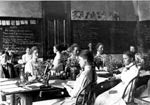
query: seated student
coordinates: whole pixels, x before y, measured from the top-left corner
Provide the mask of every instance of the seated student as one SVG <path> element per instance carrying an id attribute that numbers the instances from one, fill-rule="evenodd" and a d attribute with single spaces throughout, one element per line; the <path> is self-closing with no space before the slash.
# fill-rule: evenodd
<path id="1" fill-rule="evenodd" d="M 11 55 L 9 55 L 9 53 L 7 52 L 9 52 L 8 48 L 4 51 L 2 51 L 2 55 L 0 57 L 0 78 L 14 78 L 18 75 L 16 75 L 16 71 L 14 69 L 14 65 L 12 63 L 13 59 L 12 61 Z M 6 99 L 6 96 L 5 95 L 1 95 L 0 97 L 0 101 L 3 103 L 4 101 L 7 105 Z M 10 100 L 12 100 L 11 96 L 12 98 L 12 96 L 11 94 Z"/>
<path id="2" fill-rule="evenodd" d="M 89 43 L 88 46 L 89 51 L 93 52 L 93 50 L 92 45 L 93 47 L 92 43 Z"/>
<path id="3" fill-rule="evenodd" d="M 40 69 L 41 71 L 40 66 L 40 62 L 38 60 L 38 48 L 35 46 L 31 48 L 31 56 L 32 56 L 31 60 L 28 61 L 25 65 L 25 74 L 29 75 L 28 76 L 28 81 L 32 81 L 36 79 L 40 74 L 39 73 L 41 72 Z"/>
<path id="4" fill-rule="evenodd" d="M 119 84 L 105 92 L 101 94 L 96 98 L 95 103 L 94 105 L 126 105 L 125 103 L 127 98 L 129 97 L 129 93 L 128 95 L 129 92 L 127 88 L 126 96 L 123 100 L 122 98 L 123 94 L 126 87 L 131 80 L 138 75 L 139 71 L 139 70 L 135 64 L 133 60 L 134 58 L 133 54 L 130 53 L 132 52 L 127 52 L 123 54 L 123 59 L 125 67 L 124 67 L 122 72 L 120 73 L 122 74 L 114 75 L 114 78 L 119 79 L 121 79 L 121 82 Z"/>
<path id="5" fill-rule="evenodd" d="M 5 51 L 1 56 L 1 60 L 0 65 L 2 67 L 0 67 L 4 74 L 3 77 L 8 78 L 15 78 L 16 76 L 16 71 L 14 69 L 14 65 L 12 63 L 11 57 L 8 52 Z"/>
<path id="6" fill-rule="evenodd" d="M 106 54 L 103 54 L 104 46 L 102 43 L 98 43 L 96 46 L 96 50 L 97 50 L 96 54 L 94 58 L 94 61 L 98 70 L 104 70 L 104 66 L 107 66 L 105 65 L 106 61 Z"/>
<path id="7" fill-rule="evenodd" d="M 90 51 L 86 50 L 84 50 L 82 51 L 81 52 L 79 56 L 79 63 L 81 67 L 83 70 L 78 76 L 75 82 L 73 87 L 68 86 L 67 84 L 63 84 L 63 85 L 66 89 L 68 92 L 70 96 L 71 97 L 67 98 L 64 100 L 60 102 L 58 102 L 52 105 L 70 105 L 75 104 L 75 103 L 77 96 L 83 88 L 89 84 L 89 83 L 94 82 L 96 81 L 95 76 L 95 68 L 93 68 L 93 56 Z"/>
<path id="8" fill-rule="evenodd" d="M 71 55 L 68 59 L 66 65 L 67 68 L 65 69 L 68 71 L 65 71 L 70 73 L 68 74 L 72 73 L 75 73 L 75 76 L 79 74 L 80 67 L 78 59 L 79 51 L 79 46 L 77 44 L 73 44 L 71 47 L 72 51 L 71 49 Z M 72 79 L 75 79 L 77 77 L 72 77 Z"/>
<path id="9" fill-rule="evenodd" d="M 134 57 L 137 52 L 135 46 L 131 45 L 129 50 L 133 55 Z"/>
<path id="10" fill-rule="evenodd" d="M 139 50 L 134 46 L 132 45 L 131 44 L 130 49 L 129 51 L 133 54 L 134 58 L 135 61 L 139 68 L 143 68 L 144 66 L 144 59 L 141 52 L 140 54 L 137 50 Z"/>
<path id="11" fill-rule="evenodd" d="M 4 54 L 3 56 L 4 52 L 5 51 L 0 51 L 0 78 L 4 78 L 5 76 L 2 65 L 4 60 L 3 61 L 4 58 Z"/>
<path id="12" fill-rule="evenodd" d="M 52 75 L 54 71 L 56 74 L 61 71 L 63 71 L 63 66 L 62 57 L 62 53 L 61 55 L 62 50 L 63 50 L 61 45 L 54 45 L 53 50 L 53 51 L 56 55 L 54 58 L 52 65 L 52 67 L 50 68 L 52 72 L 51 73 Z"/>

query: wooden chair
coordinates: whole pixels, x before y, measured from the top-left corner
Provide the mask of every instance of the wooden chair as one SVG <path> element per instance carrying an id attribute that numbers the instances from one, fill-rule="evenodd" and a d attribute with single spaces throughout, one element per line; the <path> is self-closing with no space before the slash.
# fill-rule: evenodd
<path id="1" fill-rule="evenodd" d="M 134 101 L 134 97 L 136 85 L 138 78 L 138 76 L 137 76 L 131 80 L 126 87 L 123 94 L 122 98 L 125 99 L 126 102 L 127 105 L 137 105 Z M 126 100 L 125 98 L 127 90 L 129 89 L 127 88 L 130 88 L 127 99 Z"/>
<path id="2" fill-rule="evenodd" d="M 92 105 L 94 103 L 96 96 L 93 90 L 93 86 L 94 87 L 96 83 L 91 83 L 93 82 L 89 83 L 86 87 L 82 89 L 80 93 L 78 94 L 75 105 Z"/>

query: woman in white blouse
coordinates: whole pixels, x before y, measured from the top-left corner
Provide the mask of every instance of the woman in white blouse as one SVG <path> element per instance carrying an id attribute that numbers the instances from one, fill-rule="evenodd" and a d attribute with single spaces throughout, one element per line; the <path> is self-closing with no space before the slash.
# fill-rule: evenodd
<path id="1" fill-rule="evenodd" d="M 23 63 L 25 64 L 31 59 L 30 48 L 27 47 L 26 50 L 26 54 L 23 55 L 22 58 Z"/>
<path id="2" fill-rule="evenodd" d="M 133 61 L 134 57 L 132 53 L 128 52 L 127 52 L 123 54 L 123 59 L 125 67 L 123 68 L 122 73 L 118 75 L 114 75 L 114 78 L 119 79 L 121 79 L 121 82 L 119 84 L 105 92 L 101 94 L 96 98 L 95 103 L 94 105 L 126 105 L 126 102 L 125 104 L 127 97 L 129 97 L 128 91 L 127 89 L 126 96 L 123 100 L 122 98 L 124 91 L 126 87 L 131 80 L 138 75 L 139 71 L 139 70 Z"/>
<path id="3" fill-rule="evenodd" d="M 36 79 L 38 75 L 39 69 L 39 64 L 40 64 L 38 60 L 38 48 L 35 46 L 31 48 L 31 56 L 32 56 L 31 60 L 28 61 L 25 66 L 25 73 L 30 75 L 28 75 L 28 80 L 31 81 Z"/>
<path id="4" fill-rule="evenodd" d="M 91 52 L 87 50 L 83 50 L 83 52 L 82 50 L 79 56 L 79 63 L 81 67 L 83 70 L 78 76 L 75 82 L 73 87 L 68 86 L 67 84 L 63 84 L 63 85 L 66 89 L 68 92 L 70 96 L 70 97 L 60 102 L 53 104 L 56 105 L 70 105 L 75 104 L 76 98 L 78 94 L 79 94 L 82 89 L 90 83 L 96 81 L 95 76 L 95 71 L 92 64 L 93 64 L 93 56 Z"/>

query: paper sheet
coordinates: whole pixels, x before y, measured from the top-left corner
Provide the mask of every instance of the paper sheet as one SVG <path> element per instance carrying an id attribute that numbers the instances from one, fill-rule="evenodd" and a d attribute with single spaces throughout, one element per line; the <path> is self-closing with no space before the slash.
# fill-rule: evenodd
<path id="1" fill-rule="evenodd" d="M 13 84 L 9 85 L 2 85 L 4 86 L 0 85 L 0 90 L 4 89 L 8 89 L 11 88 L 12 89 L 18 87 L 17 85 Z"/>
<path id="2" fill-rule="evenodd" d="M 25 91 L 27 89 L 20 87 L 15 87 L 17 88 L 13 88 L 3 89 L 4 94 L 5 93 L 13 93 L 21 91 Z"/>
<path id="3" fill-rule="evenodd" d="M 97 77 L 97 83 L 99 83 L 103 82 L 109 78 L 99 77 Z"/>
<path id="4" fill-rule="evenodd" d="M 18 82 L 15 80 L 10 80 L 8 81 L 2 82 L 1 80 L 0 85 L 0 86 L 13 84 L 16 84 Z"/>
<path id="5" fill-rule="evenodd" d="M 8 78 L 0 78 L 0 83 L 8 80 Z"/>
<path id="6" fill-rule="evenodd" d="M 150 97 L 145 97 L 147 98 L 142 98 L 142 100 L 150 102 Z"/>
<path id="7" fill-rule="evenodd" d="M 25 86 L 34 86 L 39 87 L 45 84 L 42 83 L 33 83 Z"/>

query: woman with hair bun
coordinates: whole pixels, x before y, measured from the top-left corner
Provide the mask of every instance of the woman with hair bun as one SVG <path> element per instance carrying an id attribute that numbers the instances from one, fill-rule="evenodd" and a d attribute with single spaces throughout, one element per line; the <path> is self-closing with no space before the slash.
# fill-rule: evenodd
<path id="1" fill-rule="evenodd" d="M 61 53 L 63 49 L 62 45 L 58 44 L 53 46 L 53 51 L 56 55 L 54 58 L 52 65 L 52 66 L 51 70 L 57 72 L 55 73 L 62 71 L 63 71 L 63 67 L 62 58 L 62 54 Z"/>

